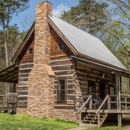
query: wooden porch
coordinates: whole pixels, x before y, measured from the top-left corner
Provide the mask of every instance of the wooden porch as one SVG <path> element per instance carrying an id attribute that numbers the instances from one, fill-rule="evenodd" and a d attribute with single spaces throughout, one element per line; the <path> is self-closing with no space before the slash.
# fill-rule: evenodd
<path id="1" fill-rule="evenodd" d="M 9 111 L 14 114 L 15 113 L 16 113 L 18 98 L 18 94 L 16 93 L 9 93 L 5 95 L 0 95 L 0 111 L 7 112 Z"/>
<path id="2" fill-rule="evenodd" d="M 121 100 L 119 101 L 118 99 L 120 98 L 116 95 L 107 95 L 104 100 L 102 100 L 97 96 L 93 94 L 91 95 L 92 94 L 85 96 L 80 96 L 79 99 L 79 108 L 77 112 L 78 114 L 79 112 L 79 118 L 80 124 L 86 123 L 87 124 L 93 124 L 98 126 L 96 127 L 100 127 L 104 122 L 107 118 L 109 114 L 114 114 L 118 115 L 118 125 L 121 125 L 122 119 L 122 114 L 129 113 L 130 113 L 130 95 L 125 95 L 121 94 L 120 97 Z M 119 107 L 120 105 L 120 109 Z"/>

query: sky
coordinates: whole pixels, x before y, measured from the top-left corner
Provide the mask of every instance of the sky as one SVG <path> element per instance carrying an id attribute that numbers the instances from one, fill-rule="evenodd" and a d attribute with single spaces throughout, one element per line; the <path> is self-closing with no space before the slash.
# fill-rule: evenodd
<path id="1" fill-rule="evenodd" d="M 18 25 L 20 31 L 25 30 L 29 28 L 33 22 L 35 18 L 35 12 L 36 4 L 40 2 L 42 2 L 45 0 L 29 0 L 29 8 L 27 9 L 23 12 L 22 12 L 17 16 L 13 16 L 12 20 L 11 21 L 11 25 L 16 24 Z M 53 15 L 54 15 L 58 17 L 59 17 L 64 10 L 67 11 L 73 6 L 76 5 L 78 0 L 47 0 L 52 3 Z"/>

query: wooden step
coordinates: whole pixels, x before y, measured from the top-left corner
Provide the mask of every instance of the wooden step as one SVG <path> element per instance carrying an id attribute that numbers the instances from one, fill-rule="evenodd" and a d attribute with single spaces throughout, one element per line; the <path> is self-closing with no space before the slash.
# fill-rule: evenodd
<path id="1" fill-rule="evenodd" d="M 91 121 L 85 120 L 87 121 L 83 120 L 84 123 L 93 124 L 97 124 L 98 121 Z"/>
<path id="2" fill-rule="evenodd" d="M 99 128 L 101 126 L 107 117 L 108 114 L 106 113 L 100 113 L 99 118 L 99 119 L 98 121 L 98 116 L 94 113 L 90 113 L 86 114 L 86 117 L 84 117 L 83 121 L 82 119 L 83 123 L 92 124 L 97 124 Z M 97 122 L 99 121 L 99 123 Z"/>
<path id="3" fill-rule="evenodd" d="M 84 117 L 84 119 L 99 119 L 96 117 Z"/>

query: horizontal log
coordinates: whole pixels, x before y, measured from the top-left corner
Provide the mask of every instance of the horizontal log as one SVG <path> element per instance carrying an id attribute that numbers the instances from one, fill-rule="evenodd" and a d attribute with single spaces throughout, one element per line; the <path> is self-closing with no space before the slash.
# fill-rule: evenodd
<path id="1" fill-rule="evenodd" d="M 19 84 L 21 86 L 27 86 L 28 85 L 28 81 L 20 81 Z"/>
<path id="2" fill-rule="evenodd" d="M 19 93 L 18 91 L 18 95 L 21 95 L 19 96 L 24 95 L 28 95 L 28 92 L 24 91 L 20 91 Z"/>
<path id="3" fill-rule="evenodd" d="M 18 102 L 22 100 L 27 100 L 27 96 L 26 97 L 21 97 L 22 96 L 18 97 Z M 23 95 L 22 95 L 23 96 Z"/>
<path id="4" fill-rule="evenodd" d="M 73 74 L 75 72 L 73 71 L 68 71 L 64 72 L 63 71 L 59 72 L 55 72 L 54 71 L 55 75 L 59 76 L 57 75 L 64 75 Z"/>
<path id="5" fill-rule="evenodd" d="M 27 103 L 29 101 L 27 100 L 19 100 L 18 103 Z"/>
<path id="6" fill-rule="evenodd" d="M 22 62 L 19 64 L 20 66 L 25 65 L 33 65 L 33 62 Z"/>
<path id="7" fill-rule="evenodd" d="M 33 68 L 31 67 L 27 68 L 19 68 L 19 70 L 31 70 Z"/>
<path id="8" fill-rule="evenodd" d="M 55 75 L 56 78 L 61 78 L 66 79 L 64 78 L 69 78 L 73 79 L 73 74 L 69 75 Z"/>
<path id="9" fill-rule="evenodd" d="M 20 69 L 23 68 L 32 68 L 33 66 L 33 64 L 26 64 L 24 65 L 20 65 L 19 69 L 20 67 Z"/>
<path id="10" fill-rule="evenodd" d="M 66 65 L 54 66 L 51 67 L 53 71 L 58 70 L 67 70 L 74 69 L 74 65 L 71 65 L 70 64 Z"/>
<path id="11" fill-rule="evenodd" d="M 72 64 L 72 61 L 69 59 L 66 60 L 65 58 L 65 60 L 63 59 L 59 61 L 54 61 L 50 63 L 50 66 L 58 65 L 71 64 Z"/>
<path id="12" fill-rule="evenodd" d="M 27 88 L 28 87 L 27 83 L 26 85 L 18 85 L 18 88 L 25 88 L 23 87 Z"/>
<path id="13" fill-rule="evenodd" d="M 68 60 L 73 60 L 73 58 L 65 57 L 61 58 L 52 59 L 51 58 L 50 63 L 61 61 L 62 61 L 65 60 L 63 61 Z"/>
<path id="14" fill-rule="evenodd" d="M 19 70 L 19 74 L 26 74 L 30 73 L 31 69 L 28 69 L 24 70 Z"/>
<path id="15" fill-rule="evenodd" d="M 19 76 L 17 76 L 21 79 L 28 78 L 29 74 L 19 74 Z"/>

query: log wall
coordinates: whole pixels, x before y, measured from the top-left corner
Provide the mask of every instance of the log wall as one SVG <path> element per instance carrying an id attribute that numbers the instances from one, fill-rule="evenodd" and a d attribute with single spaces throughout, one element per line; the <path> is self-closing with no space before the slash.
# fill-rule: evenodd
<path id="1" fill-rule="evenodd" d="M 27 107 L 27 103 L 28 91 L 28 76 L 33 66 L 33 62 L 22 62 L 19 64 L 19 68 L 18 83 L 18 89 L 17 87 L 18 95 L 19 95 L 18 98 L 18 107 Z"/>
<path id="2" fill-rule="evenodd" d="M 21 62 L 32 62 L 34 57 L 34 41 L 31 41 L 30 46 L 29 44 L 25 50 L 25 52 L 24 52 L 22 57 L 20 61 Z M 32 49 L 32 54 L 29 53 L 29 49 Z"/>
<path id="3" fill-rule="evenodd" d="M 50 28 L 50 34 L 51 32 L 50 40 L 51 44 L 50 45 L 50 55 L 51 59 L 57 58 L 68 57 L 69 57 L 70 54 L 71 56 L 72 52 L 71 51 L 64 42 L 54 30 L 54 28 L 53 30 L 51 26 Z M 64 50 L 62 51 L 63 50 L 59 50 L 59 46 L 58 48 L 59 44 L 64 44 Z"/>
<path id="4" fill-rule="evenodd" d="M 59 108 L 57 109 L 63 108 L 67 108 L 65 109 L 70 108 L 68 109 L 74 108 L 74 105 L 73 100 L 75 96 L 75 83 L 74 79 L 75 71 L 75 67 L 73 62 L 74 62 L 71 58 L 65 57 L 63 58 L 61 58 L 51 59 L 51 64 L 50 62 L 51 67 L 55 74 L 55 85 L 54 83 L 55 87 L 54 91 L 55 103 L 55 108 Z M 58 79 L 66 79 L 66 100 L 63 104 L 63 102 L 58 102 L 57 99 L 57 91 L 58 83 Z"/>

